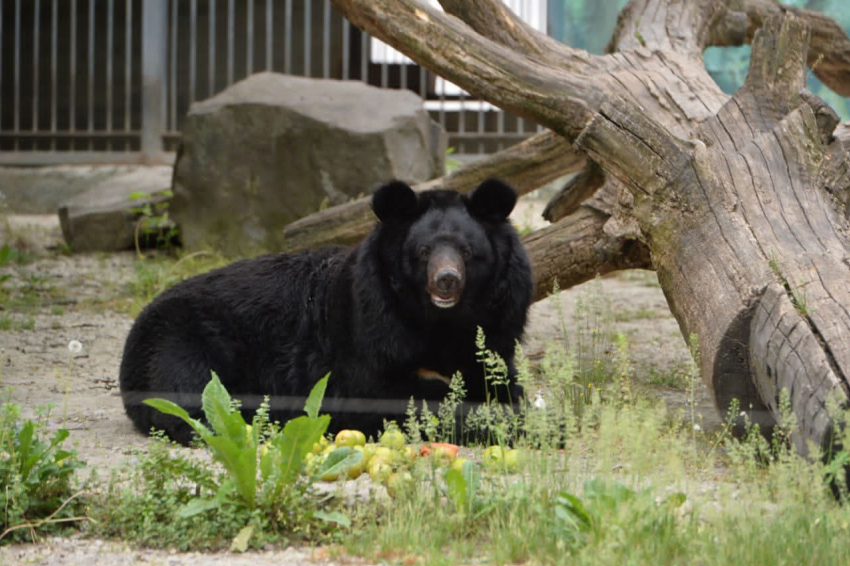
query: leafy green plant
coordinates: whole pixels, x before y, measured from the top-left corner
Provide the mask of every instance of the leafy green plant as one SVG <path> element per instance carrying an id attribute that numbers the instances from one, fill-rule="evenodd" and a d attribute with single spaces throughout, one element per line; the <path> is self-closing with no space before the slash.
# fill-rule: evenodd
<path id="1" fill-rule="evenodd" d="M 176 514 L 182 520 L 213 511 L 220 512 L 242 508 L 241 515 L 246 522 L 233 537 L 232 548 L 245 550 L 257 529 L 280 526 L 281 503 L 294 494 L 300 494 L 303 506 L 307 507 L 309 485 L 322 476 L 345 472 L 360 461 L 362 453 L 347 447 L 336 448 L 309 476 L 302 474 L 307 455 L 325 433 L 330 422 L 330 415 L 318 415 L 329 375 L 315 384 L 305 403 L 305 414 L 290 420 L 281 427 L 268 421 L 268 402 L 263 403 L 250 424 L 246 423 L 236 404 L 214 372 L 202 394 L 202 408 L 207 424 L 190 416 L 183 408 L 166 399 L 147 399 L 145 403 L 162 412 L 179 418 L 191 426 L 204 445 L 209 448 L 213 460 L 223 468 L 221 479 L 205 475 L 202 482 L 197 472 L 193 474 L 199 488 L 197 497 L 179 497 L 175 502 L 181 502 Z M 344 524 L 348 519 L 337 512 L 328 512 L 315 508 L 310 515 L 317 520 Z"/>
<path id="2" fill-rule="evenodd" d="M 129 208 L 128 212 L 138 215 L 134 236 L 137 255 L 141 258 L 142 236 L 147 243 L 152 240 L 158 248 L 170 248 L 175 242 L 180 234 L 176 225 L 169 217 L 169 206 L 170 200 L 173 196 L 173 192 L 167 189 L 154 193 L 150 193 L 142 191 L 130 193 L 129 199 L 137 204 Z"/>
<path id="3" fill-rule="evenodd" d="M 4 266 L 10 262 L 12 255 L 12 248 L 7 244 L 0 247 L 0 268 L 4 267 Z M 4 274 L 0 274 L 0 285 L 11 278 L 11 274 L 6 273 Z"/>
<path id="4" fill-rule="evenodd" d="M 63 445 L 70 433 L 64 428 L 57 429 L 48 440 L 41 439 L 41 434 L 49 413 L 43 408 L 39 410 L 40 419 L 20 419 L 20 406 L 7 400 L 0 407 L 0 495 L 0 511 L 2 518 L 0 540 L 30 540 L 35 541 L 39 532 L 53 532 L 66 523 L 81 521 L 84 517 L 78 516 L 80 492 L 74 492 L 72 482 L 74 472 L 84 466 L 73 450 L 66 450 Z"/>

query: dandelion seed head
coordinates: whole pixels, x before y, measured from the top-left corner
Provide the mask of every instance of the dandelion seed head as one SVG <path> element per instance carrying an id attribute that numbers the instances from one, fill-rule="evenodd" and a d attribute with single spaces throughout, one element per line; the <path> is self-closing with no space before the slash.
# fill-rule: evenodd
<path id="1" fill-rule="evenodd" d="M 71 340 L 68 344 L 68 349 L 71 354 L 76 354 L 82 352 L 83 346 L 81 342 L 77 340 Z"/>

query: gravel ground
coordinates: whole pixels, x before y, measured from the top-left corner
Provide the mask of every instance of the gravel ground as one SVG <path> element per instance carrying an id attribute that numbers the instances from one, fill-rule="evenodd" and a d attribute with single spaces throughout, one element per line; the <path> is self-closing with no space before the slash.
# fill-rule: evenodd
<path id="1" fill-rule="evenodd" d="M 128 315 L 90 306 L 92 302 L 110 297 L 115 301 L 126 300 L 124 285 L 134 277 L 134 253 L 60 256 L 52 254 L 25 265 L 5 269 L 13 277 L 4 285 L 31 285 L 42 289 L 43 304 L 32 314 L 0 308 L 0 316 L 11 319 L 12 329 L 0 330 L 0 386 L 11 389 L 12 400 L 23 405 L 27 413 L 46 403 L 54 405 L 51 418 L 56 427 L 64 421 L 75 447 L 91 467 L 99 468 L 101 478 L 135 448 L 147 446 L 147 439 L 135 431 L 124 414 L 117 388 L 117 377 L 123 343 L 133 321 Z M 647 373 L 650 367 L 661 373 L 674 371 L 685 366 L 689 354 L 653 273 L 635 272 L 604 278 L 598 283 L 616 321 L 613 328 L 628 335 L 637 375 Z M 129 548 L 124 544 L 72 537 L 47 540 L 38 545 L 13 545 L 0 548 L 0 566 L 16 564 L 96 565 L 157 564 L 175 565 L 328 563 L 328 553 L 301 549 L 275 550 L 244 555 L 184 553 Z M 526 349 L 532 357 L 559 336 L 562 325 L 573 327 L 576 298 L 587 293 L 589 284 L 560 293 L 564 322 L 550 299 L 533 305 L 527 332 Z M 9 232 L 19 242 L 49 243 L 58 237 L 58 225 L 54 217 L 11 217 Z M 707 391 L 701 387 L 698 392 L 699 409 L 708 428 L 719 422 Z M 687 396 L 677 389 L 653 388 L 654 392 L 675 407 L 683 407 Z M 84 350 L 72 358 L 67 346 L 72 339 L 82 343 Z"/>

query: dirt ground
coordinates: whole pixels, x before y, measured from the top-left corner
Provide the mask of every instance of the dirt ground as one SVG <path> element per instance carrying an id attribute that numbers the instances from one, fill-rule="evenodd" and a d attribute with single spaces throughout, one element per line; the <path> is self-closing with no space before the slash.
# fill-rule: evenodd
<path id="1" fill-rule="evenodd" d="M 119 302 L 126 292 L 125 285 L 134 278 L 134 252 L 114 254 L 47 255 L 25 265 L 4 268 L 12 276 L 4 285 L 31 285 L 50 291 L 34 313 L 15 312 L 0 305 L 0 316 L 9 318 L 11 329 L 0 329 L 0 389 L 11 389 L 11 399 L 31 414 L 38 405 L 53 404 L 50 421 L 54 427 L 64 424 L 71 432 L 70 439 L 83 459 L 106 475 L 106 470 L 126 457 L 134 448 L 146 446 L 148 439 L 133 429 L 122 408 L 117 379 L 123 343 L 133 321 L 128 315 L 89 306 L 94 300 L 112 296 Z M 574 327 L 576 298 L 590 294 L 590 286 L 598 284 L 613 316 L 612 329 L 627 334 L 636 376 L 646 376 L 652 367 L 656 375 L 674 375 L 687 365 L 688 351 L 652 272 L 631 272 L 612 276 L 560 293 L 563 323 L 551 299 L 537 303 L 532 308 L 525 347 L 532 357 L 561 335 L 561 327 Z M 185 554 L 161 551 L 127 549 L 124 545 L 77 538 L 52 540 L 42 545 L 17 545 L 0 548 L 0 564 L 118 565 L 139 563 L 162 564 L 292 564 L 310 561 L 326 562 L 326 557 L 303 550 L 290 549 L 249 556 Z M 53 217 L 18 217 L 9 218 L 13 234 L 39 245 L 50 244 L 58 239 L 58 224 Z M 698 408 L 707 429 L 719 422 L 707 390 L 698 389 Z M 654 385 L 650 390 L 675 407 L 684 407 L 686 396 L 683 390 Z M 74 339 L 83 345 L 82 351 L 73 357 L 67 346 Z"/>

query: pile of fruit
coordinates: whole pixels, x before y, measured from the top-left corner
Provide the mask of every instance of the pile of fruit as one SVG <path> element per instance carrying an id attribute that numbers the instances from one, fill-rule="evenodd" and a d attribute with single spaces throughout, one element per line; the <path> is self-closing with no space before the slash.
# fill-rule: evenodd
<path id="1" fill-rule="evenodd" d="M 364 433 L 358 430 L 342 430 L 336 436 L 333 443 L 325 438 L 314 444 L 312 452 L 306 456 L 307 472 L 318 470 L 327 456 L 339 448 L 346 447 L 362 453 L 362 458 L 345 472 L 321 475 L 322 481 L 336 481 L 340 479 L 355 479 L 365 473 L 376 483 L 384 485 L 391 495 L 413 484 L 411 469 L 417 462 L 426 462 L 435 467 L 462 470 L 466 464 L 477 465 L 467 458 L 458 456 L 460 447 L 454 444 L 439 442 L 427 442 L 417 448 L 406 443 L 404 435 L 398 428 L 390 427 L 380 437 L 378 443 L 367 443 Z M 488 471 L 510 473 L 519 471 L 525 460 L 522 450 L 506 448 L 499 446 L 490 446 L 484 450 L 480 464 Z"/>

